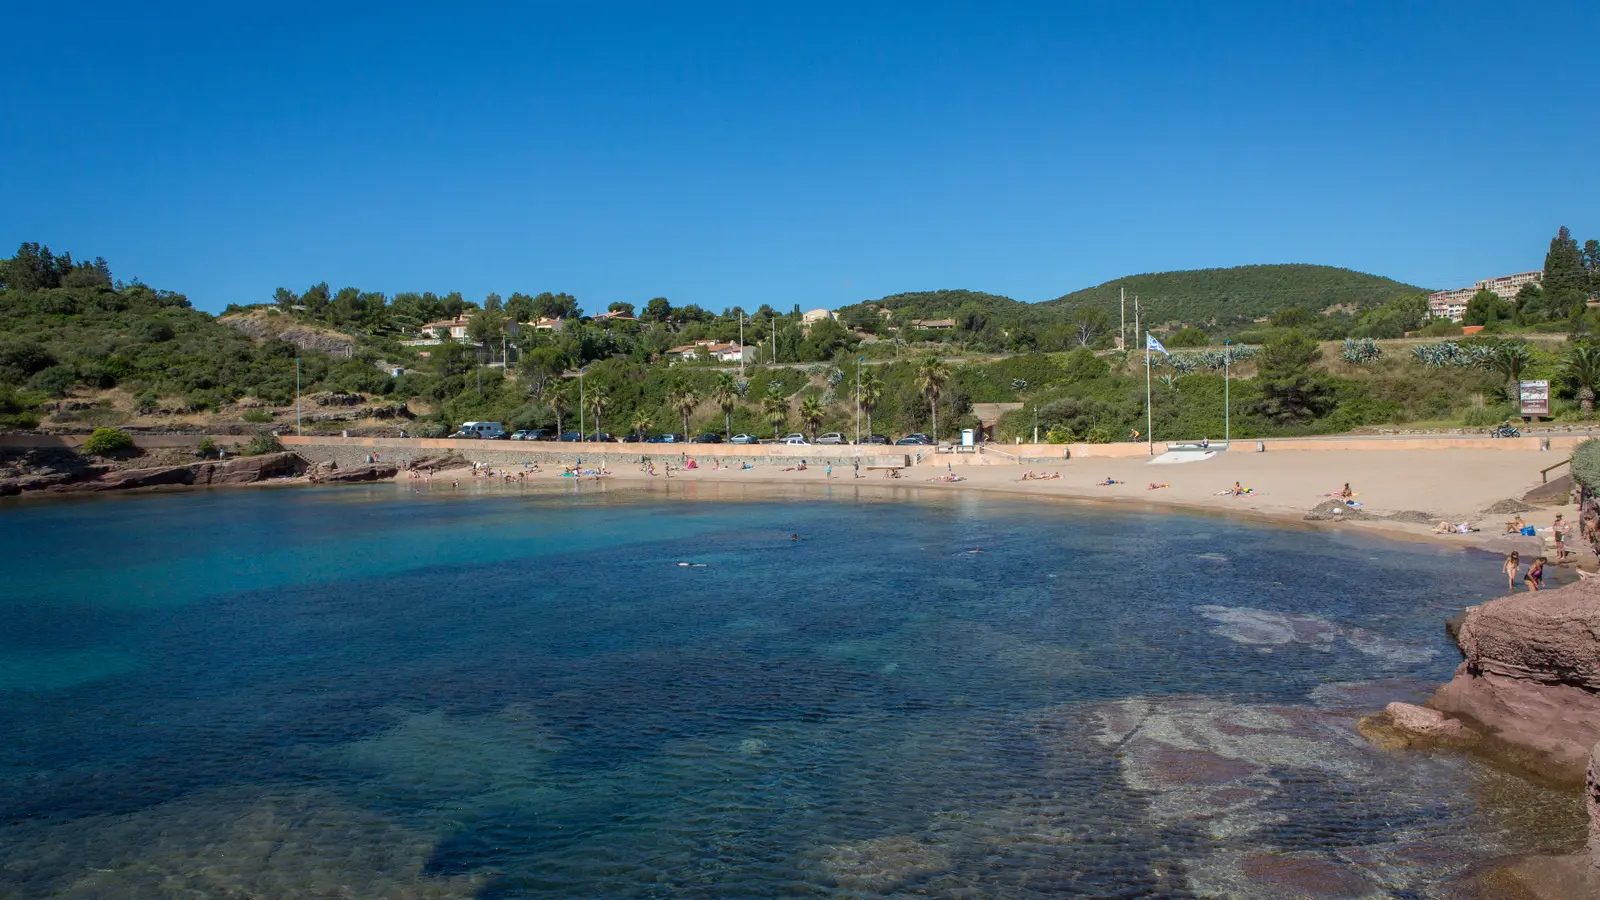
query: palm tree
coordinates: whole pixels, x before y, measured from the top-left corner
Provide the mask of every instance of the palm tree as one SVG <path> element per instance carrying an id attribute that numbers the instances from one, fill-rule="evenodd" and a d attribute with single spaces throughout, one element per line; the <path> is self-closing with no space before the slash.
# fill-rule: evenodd
<path id="1" fill-rule="evenodd" d="M 800 415 L 802 426 L 807 432 L 809 437 L 814 441 L 817 430 L 825 416 L 825 409 L 819 398 L 813 395 L 805 397 L 801 404 Z"/>
<path id="2" fill-rule="evenodd" d="M 773 385 L 762 401 L 762 409 L 767 421 L 773 426 L 775 439 L 780 436 L 780 432 L 788 417 L 789 407 L 787 399 Z"/>
<path id="3" fill-rule="evenodd" d="M 1531 363 L 1533 355 L 1527 344 L 1521 341 L 1506 341 L 1497 344 L 1490 348 L 1479 357 L 1478 364 L 1482 367 L 1496 372 L 1506 377 L 1506 390 L 1508 398 L 1515 403 L 1519 397 L 1518 381 L 1522 372 Z"/>
<path id="4" fill-rule="evenodd" d="M 602 420 L 604 410 L 609 407 L 611 400 L 609 393 L 604 387 L 596 386 L 589 389 L 586 398 L 589 406 L 594 412 L 596 424 L 595 436 L 603 435 Z"/>
<path id="5" fill-rule="evenodd" d="M 860 404 L 867 417 L 867 433 L 870 437 L 873 432 L 872 417 L 876 406 L 881 402 L 883 393 L 883 385 L 881 380 L 872 370 L 867 370 L 862 373 L 858 385 L 858 394 Z"/>
<path id="6" fill-rule="evenodd" d="M 570 383 L 563 380 L 551 384 L 546 387 L 544 395 L 544 400 L 551 408 L 556 418 L 558 436 L 563 430 L 563 422 L 565 413 L 571 408 L 573 398 L 571 394 Z"/>
<path id="7" fill-rule="evenodd" d="M 631 432 L 641 438 L 647 437 L 651 424 L 651 420 L 649 414 L 643 411 L 640 411 L 635 413 L 631 423 Z"/>
<path id="8" fill-rule="evenodd" d="M 710 399 L 720 407 L 725 416 L 725 437 L 731 441 L 731 413 L 737 404 L 739 397 L 738 388 L 734 377 L 731 373 L 723 372 L 718 375 L 711 391 Z"/>
<path id="9" fill-rule="evenodd" d="M 686 440 L 689 435 L 689 416 L 701 400 L 688 385 L 680 385 L 673 388 L 668 397 L 669 404 L 678 410 L 682 418 L 683 430 L 682 434 Z"/>
<path id="10" fill-rule="evenodd" d="M 1584 346 L 1580 345 L 1574 348 L 1564 361 L 1563 374 L 1577 386 L 1576 397 L 1579 401 L 1582 414 L 1586 420 L 1593 414 L 1597 385 L 1600 385 L 1600 347 Z"/>
<path id="11" fill-rule="evenodd" d="M 929 401 L 932 424 L 932 438 L 936 445 L 938 440 L 937 417 L 937 404 L 943 388 L 947 382 L 950 374 L 948 366 L 931 353 L 918 362 L 915 374 L 915 381 L 920 393 Z"/>

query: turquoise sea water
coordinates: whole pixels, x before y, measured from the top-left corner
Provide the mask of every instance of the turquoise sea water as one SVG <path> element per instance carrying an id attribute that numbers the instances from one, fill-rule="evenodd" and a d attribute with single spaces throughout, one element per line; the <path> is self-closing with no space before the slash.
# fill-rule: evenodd
<path id="1" fill-rule="evenodd" d="M 1457 660 L 1440 624 L 1453 609 L 1495 595 L 1496 559 L 1336 535 L 995 498 L 833 493 L 714 503 L 615 490 L 472 496 L 380 486 L 314 490 L 238 491 L 0 507 L 7 570 L 0 591 L 0 896 L 766 897 L 871 896 L 1140 897 L 1447 896 L 1446 882 L 1476 860 L 1573 841 L 1576 805 L 1459 758 L 1377 752 L 1353 734 L 1354 718 L 1447 679 Z"/>

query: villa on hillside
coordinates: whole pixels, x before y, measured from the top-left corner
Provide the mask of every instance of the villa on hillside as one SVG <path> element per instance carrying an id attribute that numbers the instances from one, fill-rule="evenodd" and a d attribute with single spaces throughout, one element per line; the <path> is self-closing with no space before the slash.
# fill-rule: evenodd
<path id="1" fill-rule="evenodd" d="M 828 319 L 837 319 L 836 313 L 826 309 L 818 308 L 803 313 L 801 319 L 803 327 L 808 327 L 818 322 Z"/>
<path id="2" fill-rule="evenodd" d="M 912 320 L 912 327 L 933 330 L 947 330 L 954 329 L 956 325 L 956 321 L 952 318 L 944 319 L 922 320 Z"/>
<path id="3" fill-rule="evenodd" d="M 714 340 L 704 339 L 694 343 L 670 348 L 666 355 L 692 361 L 698 359 L 701 350 L 705 351 L 711 360 L 724 363 L 750 362 L 755 361 L 755 348 L 741 345 L 736 342 L 723 343 Z"/>
<path id="4" fill-rule="evenodd" d="M 1543 271 L 1535 270 L 1479 280 L 1470 287 L 1434 292 L 1428 295 L 1429 313 L 1436 318 L 1447 318 L 1455 323 L 1463 321 L 1468 303 L 1480 290 L 1491 290 L 1504 300 L 1511 301 L 1524 284 L 1541 284 Z"/>
<path id="5" fill-rule="evenodd" d="M 638 321 L 638 317 L 620 311 L 610 311 L 592 316 L 591 320 L 596 322 L 607 321 L 627 321 L 634 322 Z"/>

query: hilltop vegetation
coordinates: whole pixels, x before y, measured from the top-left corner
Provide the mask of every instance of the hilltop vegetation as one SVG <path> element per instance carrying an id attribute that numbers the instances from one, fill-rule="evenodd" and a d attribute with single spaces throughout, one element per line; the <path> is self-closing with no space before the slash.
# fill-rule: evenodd
<path id="1" fill-rule="evenodd" d="M 1273 316 L 1293 306 L 1319 313 L 1337 307 L 1358 311 L 1424 292 L 1422 288 L 1343 268 L 1317 265 L 1284 264 L 1178 271 L 1128 276 L 1064 295 L 1039 306 L 1066 311 L 1081 308 L 1095 309 L 1109 315 L 1119 315 L 1122 291 L 1127 293 L 1131 323 L 1133 297 L 1139 297 L 1146 322 L 1181 322 L 1192 325 L 1234 325 Z"/>

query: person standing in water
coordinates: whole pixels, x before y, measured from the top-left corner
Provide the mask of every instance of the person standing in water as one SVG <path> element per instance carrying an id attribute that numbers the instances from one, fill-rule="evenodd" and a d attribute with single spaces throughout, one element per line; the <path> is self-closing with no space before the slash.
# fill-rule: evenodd
<path id="1" fill-rule="evenodd" d="M 1503 565 L 1503 570 L 1507 577 L 1508 583 L 1508 591 L 1514 592 L 1515 582 L 1517 576 L 1520 570 L 1520 560 L 1518 552 L 1512 551 L 1507 557 Z"/>
<path id="2" fill-rule="evenodd" d="M 1533 562 L 1524 578 L 1524 583 L 1530 591 L 1537 591 L 1542 589 L 1543 583 L 1543 569 L 1546 557 L 1540 556 Z"/>

